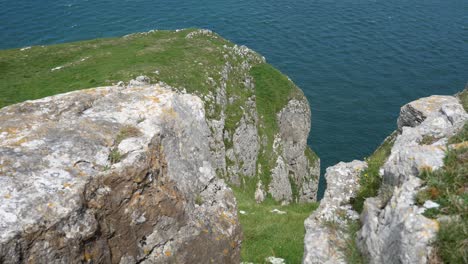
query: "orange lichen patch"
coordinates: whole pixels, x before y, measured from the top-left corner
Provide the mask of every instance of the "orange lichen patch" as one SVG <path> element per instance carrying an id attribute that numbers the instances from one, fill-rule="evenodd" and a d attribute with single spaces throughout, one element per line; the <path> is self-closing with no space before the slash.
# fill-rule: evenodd
<path id="1" fill-rule="evenodd" d="M 160 99 L 158 97 L 154 96 L 146 96 L 144 97 L 150 100 L 154 103 L 160 103 Z"/>
<path id="2" fill-rule="evenodd" d="M 7 193 L 9 194 L 5 194 L 4 197 L 6 199 L 10 199 L 12 197 L 11 194 Z"/>
<path id="3" fill-rule="evenodd" d="M 84 254 L 84 258 L 85 262 L 90 262 L 92 259 L 92 255 L 90 253 L 86 252 Z"/>
<path id="4" fill-rule="evenodd" d="M 468 148 L 468 141 L 463 141 L 463 142 L 455 144 L 450 145 L 451 148 L 456 150 L 466 148 Z"/>
<path id="5" fill-rule="evenodd" d="M 69 183 L 68 183 L 64 183 L 63 186 L 65 188 L 69 188 L 73 185 Z"/>
<path id="6" fill-rule="evenodd" d="M 5 129 L 6 132 L 10 134 L 17 134 L 19 131 L 19 129 L 14 127 L 9 127 Z"/>
<path id="7" fill-rule="evenodd" d="M 166 252 L 165 250 L 165 256 L 170 257 L 172 255 L 171 251 L 167 250 Z"/>
<path id="8" fill-rule="evenodd" d="M 225 213 L 226 212 L 222 212 L 221 215 L 222 218 L 229 223 L 233 225 L 237 224 L 236 223 L 236 221 Z"/>
<path id="9" fill-rule="evenodd" d="M 173 108 L 164 108 L 162 111 L 164 116 L 167 117 L 172 118 L 176 118 L 177 116 L 177 112 L 175 112 Z"/>
<path id="10" fill-rule="evenodd" d="M 224 255 L 227 256 L 229 252 L 229 250 L 228 249 L 224 249 L 223 252 Z"/>
<path id="11" fill-rule="evenodd" d="M 237 244 L 235 241 L 231 241 L 230 244 L 231 248 L 235 248 Z"/>
<path id="12" fill-rule="evenodd" d="M 22 138 L 12 144 L 12 145 L 19 146 L 23 144 L 24 143 L 28 142 L 28 139 L 26 137 L 22 137 Z"/>
<path id="13" fill-rule="evenodd" d="M 432 167 L 427 165 L 423 165 L 419 167 L 419 170 L 425 172 L 432 172 Z"/>

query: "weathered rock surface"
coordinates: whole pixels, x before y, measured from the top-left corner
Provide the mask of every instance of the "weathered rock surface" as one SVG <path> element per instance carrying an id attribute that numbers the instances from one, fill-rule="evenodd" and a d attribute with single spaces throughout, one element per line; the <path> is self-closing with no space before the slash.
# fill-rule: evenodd
<path id="1" fill-rule="evenodd" d="M 321 201 L 319 208 L 310 216 L 305 221 L 305 228 L 306 230 L 303 263 L 309 264 L 316 263 L 327 263 L 332 264 L 345 263 L 343 251 L 349 238 L 346 232 L 347 224 L 348 220 L 357 220 L 359 216 L 351 207 L 349 203 L 350 199 L 355 196 L 356 192 L 359 188 L 359 175 L 367 166 L 366 162 L 356 160 L 348 163 L 341 162 L 327 169 L 326 173 L 327 187 L 324 197 Z"/>
<path id="2" fill-rule="evenodd" d="M 417 178 L 424 169 L 435 170 L 442 167 L 448 139 L 459 131 L 468 120 L 468 115 L 456 97 L 448 96 L 431 96 L 410 103 L 402 107 L 398 123 L 400 133 L 397 137 L 391 151 L 390 155 L 381 170 L 385 187 L 393 189 L 393 194 L 388 202 L 378 197 L 367 199 L 361 216 L 362 228 L 358 235 L 359 245 L 371 263 L 427 263 L 432 250 L 431 244 L 438 230 L 438 222 L 423 216 L 424 208 L 415 205 L 415 196 L 422 185 L 421 179 Z"/>
<path id="3" fill-rule="evenodd" d="M 246 47 L 236 45 L 232 47 L 225 47 L 227 60 L 220 74 L 220 80 L 211 79 L 210 84 L 216 86 L 215 93 L 204 97 L 204 101 L 210 106 L 207 112 L 214 113 L 218 110 L 220 114 L 214 118 L 209 117 L 207 121 L 212 133 L 209 142 L 212 155 L 215 159 L 215 168 L 220 176 L 227 178 L 234 185 L 240 185 L 243 177 L 258 177 L 257 181 L 261 180 L 259 174 L 258 159 L 261 149 L 268 149 L 267 143 L 262 142 L 259 135 L 260 124 L 255 97 L 255 82 L 249 72 L 253 64 L 265 63 L 265 59 Z M 311 124 L 311 118 L 310 107 L 304 95 L 298 99 L 291 99 L 277 115 L 277 125 L 279 129 L 274 145 L 277 151 L 271 161 L 276 165 L 271 169 L 272 179 L 269 184 L 265 183 L 265 191 L 271 194 L 276 201 L 292 202 L 295 197 L 298 202 L 314 202 L 316 198 L 320 168 L 320 161 L 317 157 L 311 159 L 305 155 Z M 232 78 L 244 80 L 236 89 L 252 95 L 244 99 L 229 94 L 229 82 Z M 228 110 L 229 105 L 242 105 L 236 111 L 242 111 L 241 119 L 235 124 L 234 129 L 228 127 L 226 122 L 231 122 Z M 237 64 L 231 62 L 241 59 L 243 63 Z M 294 198 L 293 189 L 297 189 L 298 192 Z M 205 31 L 196 34 L 210 34 Z"/>
<path id="4" fill-rule="evenodd" d="M 270 192 L 275 199 L 290 202 L 293 198 L 293 186 L 290 184 L 294 184 L 299 191 L 297 199 L 301 202 L 310 202 L 315 201 L 318 186 L 318 182 L 320 171 L 320 163 L 319 159 L 312 160 L 305 155 L 307 144 L 307 138 L 309 134 L 311 125 L 311 116 L 310 109 L 306 100 L 294 100 L 289 101 L 287 105 L 278 113 L 277 118 L 279 129 L 279 134 L 275 140 L 275 144 L 274 148 L 278 154 L 276 166 L 272 171 L 272 181 L 270 184 Z"/>
<path id="5" fill-rule="evenodd" d="M 216 178 L 213 158 L 206 143 L 211 134 L 205 118 L 203 102 L 196 96 L 175 92 L 165 84 L 148 85 L 144 78 L 132 87 L 106 87 L 74 92 L 9 106 L 0 110 L 0 251 L 0 263 L 211 263 L 238 263 L 241 235 L 233 194 L 223 181 Z"/>

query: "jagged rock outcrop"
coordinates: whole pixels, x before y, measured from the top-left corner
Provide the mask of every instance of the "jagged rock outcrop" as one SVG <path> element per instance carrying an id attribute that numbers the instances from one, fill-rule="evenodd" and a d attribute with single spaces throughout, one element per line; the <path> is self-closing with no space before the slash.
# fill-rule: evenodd
<path id="1" fill-rule="evenodd" d="M 10 106 L 0 109 L 0 263 L 9 263 L 239 263 L 241 232 L 237 217 L 235 197 L 224 182 L 216 177 L 213 158 L 206 142 L 211 133 L 206 121 L 203 102 L 199 97 L 178 92 L 164 84 L 149 85 L 141 78 L 128 87 L 113 86 L 73 92 Z"/>
<path id="2" fill-rule="evenodd" d="M 333 264 L 346 263 L 343 254 L 343 250 L 347 245 L 347 241 L 350 237 L 346 231 L 348 220 L 355 220 L 360 217 L 351 207 L 349 203 L 350 199 L 354 197 L 359 187 L 359 175 L 367 166 L 366 162 L 356 160 L 348 163 L 341 162 L 331 167 L 327 168 L 325 176 L 327 183 L 327 188 L 323 198 L 318 209 L 311 214 L 305 221 L 305 225 L 306 233 L 304 241 L 304 252 L 303 263 L 307 264 L 320 263 L 326 263 Z"/>
<path id="3" fill-rule="evenodd" d="M 258 166 L 258 160 L 261 149 L 269 149 L 271 143 L 260 138 L 261 121 L 257 111 L 257 106 L 255 94 L 255 81 L 250 72 L 251 68 L 255 65 L 265 63 L 265 59 L 246 47 L 234 45 L 233 47 L 224 46 L 227 60 L 222 69 L 219 80 L 210 79 L 210 84 L 215 87 L 215 92 L 203 97 L 208 106 L 209 115 L 207 120 L 212 132 L 210 140 L 210 148 L 215 159 L 215 165 L 219 175 L 235 185 L 240 185 L 243 177 L 258 177 L 257 182 L 262 180 L 259 173 L 263 169 Z M 275 153 L 272 157 L 274 165 L 269 172 L 272 176 L 270 184 L 266 186 L 266 190 L 275 200 L 290 203 L 295 197 L 298 202 L 312 202 L 316 200 L 318 182 L 320 171 L 320 160 L 312 152 L 307 145 L 307 138 L 309 134 L 311 125 L 311 115 L 309 105 L 303 93 L 297 93 L 301 95 L 292 99 L 278 112 L 276 122 L 279 130 L 274 141 Z M 233 79 L 243 81 L 234 88 L 230 87 Z M 232 110 L 231 105 L 239 105 L 235 111 L 241 111 L 240 115 Z M 232 128 L 232 120 L 239 117 L 239 121 Z M 306 155 L 307 151 L 314 155 L 313 160 Z M 219 111 L 219 115 L 214 115 L 215 111 Z M 204 30 L 203 35 L 210 34 Z M 243 63 L 232 63 L 239 60 Z"/>
<path id="4" fill-rule="evenodd" d="M 439 227 L 437 220 L 427 218 L 422 214 L 427 208 L 416 204 L 415 198 L 418 192 L 423 186 L 422 180 L 418 178 L 423 170 L 436 170 L 442 167 L 449 138 L 459 132 L 468 120 L 468 116 L 458 98 L 451 96 L 432 96 L 414 101 L 402 107 L 398 121 L 398 132 L 393 134 L 389 142 L 393 142 L 389 156 L 379 171 L 382 181 L 378 197 L 366 198 L 360 220 L 362 226 L 357 235 L 357 243 L 366 260 L 370 263 L 427 263 L 432 253 L 432 245 Z M 359 188 L 360 169 L 353 173 L 349 170 L 343 169 L 358 161 L 349 164 L 341 163 L 327 169 L 327 190 L 318 210 L 311 215 L 305 222 L 306 229 L 304 263 L 345 263 L 344 245 L 351 235 L 346 230 L 347 220 L 352 220 L 355 213 L 350 206 L 350 200 Z M 327 223 L 327 218 L 334 220 L 333 231 Z M 350 186 L 343 190 L 342 181 L 350 181 Z"/>
<path id="5" fill-rule="evenodd" d="M 468 115 L 456 97 L 450 96 L 432 96 L 414 101 L 402 107 L 398 121 L 398 127 L 401 132 L 396 139 L 388 159 L 382 168 L 383 184 L 393 189 L 393 194 L 388 202 L 379 197 L 367 199 L 362 216 L 362 228 L 358 235 L 359 245 L 371 263 L 427 263 L 432 250 L 431 243 L 435 238 L 439 226 L 438 222 L 422 215 L 424 208 L 415 204 L 415 196 L 422 186 L 422 182 L 418 177 L 423 170 L 435 170 L 442 167 L 446 149 L 448 138 L 460 131 L 468 119 Z"/>
<path id="6" fill-rule="evenodd" d="M 271 172 L 272 180 L 270 184 L 270 192 L 275 199 L 290 202 L 293 198 L 293 190 L 298 188 L 298 200 L 301 202 L 315 202 L 318 184 L 318 176 L 320 173 L 320 163 L 319 159 L 312 160 L 304 154 L 307 147 L 307 138 L 309 134 L 311 125 L 311 116 L 310 109 L 306 100 L 298 100 L 294 99 L 289 101 L 287 105 L 278 113 L 277 118 L 279 129 L 279 133 L 275 139 L 274 145 L 274 149 L 278 156 L 275 166 Z"/>

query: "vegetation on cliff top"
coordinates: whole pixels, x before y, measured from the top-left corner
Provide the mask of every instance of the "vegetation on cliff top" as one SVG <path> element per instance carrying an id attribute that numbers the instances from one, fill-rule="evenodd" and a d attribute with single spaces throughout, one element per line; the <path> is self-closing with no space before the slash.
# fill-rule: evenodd
<path id="1" fill-rule="evenodd" d="M 274 137 L 279 130 L 276 120 L 276 115 L 292 98 L 304 99 L 302 92 L 284 75 L 270 65 L 262 62 L 261 56 L 252 52 L 249 62 L 252 67 L 247 73 L 254 78 L 255 90 L 246 89 L 244 85 L 245 79 L 243 65 L 245 58 L 227 53 L 226 47 L 233 48 L 234 44 L 214 34 L 198 34 L 194 37 L 186 37 L 197 30 L 188 29 L 177 31 L 158 31 L 134 34 L 119 38 L 107 38 L 48 46 L 38 46 L 27 48 L 0 51 L 0 108 L 11 104 L 75 90 L 116 84 L 120 81 L 128 81 L 140 75 L 149 76 L 153 83 L 162 81 L 174 87 L 201 96 L 205 101 L 208 117 L 218 119 L 223 106 L 212 101 L 207 101 L 205 96 L 214 95 L 227 73 L 229 79 L 225 80 L 227 97 L 234 99 L 223 107 L 226 118 L 225 129 L 231 136 L 242 116 L 247 98 L 255 95 L 259 120 L 259 136 L 267 140 L 260 152 L 257 163 L 263 168 L 259 177 L 267 187 L 270 180 L 270 170 L 277 158 L 273 153 L 272 148 Z M 242 249 L 242 260 L 262 263 L 267 256 L 276 256 L 286 259 L 287 263 L 299 263 L 302 259 L 304 231 L 303 222 L 317 206 L 316 204 L 295 204 L 287 206 L 281 206 L 268 197 L 263 205 L 257 205 L 254 200 L 255 182 L 248 178 L 241 187 L 233 188 L 237 199 L 239 209 L 249 213 L 245 215 L 240 214 L 240 221 L 245 234 Z M 312 162 L 318 158 L 309 147 L 305 154 Z M 277 215 L 270 212 L 274 208 L 286 211 L 286 215 Z M 120 154 L 116 150 L 108 159 L 115 160 L 120 159 Z M 228 148 L 233 143 L 228 140 L 224 142 Z M 124 131 L 121 136 L 123 139 L 128 131 Z"/>

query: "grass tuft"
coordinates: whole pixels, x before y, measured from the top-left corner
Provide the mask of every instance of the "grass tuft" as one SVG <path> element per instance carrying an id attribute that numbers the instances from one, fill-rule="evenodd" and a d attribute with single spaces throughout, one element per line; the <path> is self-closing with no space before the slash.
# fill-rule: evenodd
<path id="1" fill-rule="evenodd" d="M 368 168 L 361 173 L 359 181 L 360 187 L 355 198 L 351 202 L 354 209 L 355 210 L 360 213 L 362 212 L 364 202 L 366 198 L 373 197 L 377 196 L 380 188 L 382 179 L 379 174 L 379 171 L 389 156 L 391 152 L 392 147 L 397 134 L 397 132 L 393 132 L 390 136 L 386 138 L 379 148 L 368 158 L 366 160 L 368 164 Z"/>

